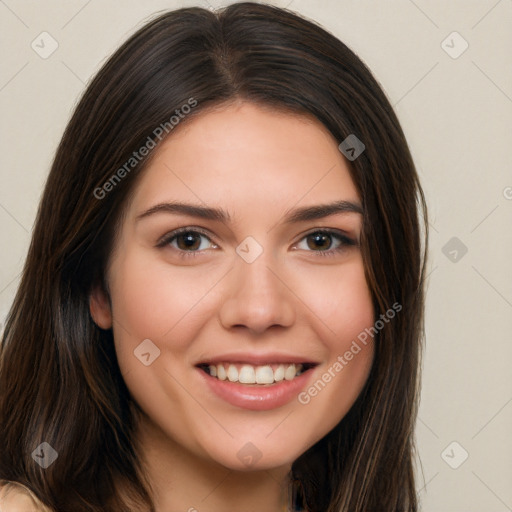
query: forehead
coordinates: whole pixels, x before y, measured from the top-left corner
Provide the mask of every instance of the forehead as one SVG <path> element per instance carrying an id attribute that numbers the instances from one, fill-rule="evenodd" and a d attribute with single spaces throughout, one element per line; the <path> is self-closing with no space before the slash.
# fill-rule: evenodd
<path id="1" fill-rule="evenodd" d="M 180 127 L 155 149 L 151 161 L 138 182 L 130 209 L 135 213 L 156 203 L 173 200 L 190 201 L 220 206 L 237 215 L 247 209 L 259 209 L 260 213 L 278 213 L 294 204 L 310 204 L 340 200 L 358 201 L 358 194 L 350 175 L 348 164 L 338 149 L 338 143 L 326 128 L 315 118 L 273 111 L 250 103 L 242 103 L 204 112 Z"/>

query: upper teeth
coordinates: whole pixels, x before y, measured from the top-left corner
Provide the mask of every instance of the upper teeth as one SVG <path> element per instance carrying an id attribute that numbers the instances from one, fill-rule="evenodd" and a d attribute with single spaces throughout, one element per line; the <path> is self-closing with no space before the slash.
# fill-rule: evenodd
<path id="1" fill-rule="evenodd" d="M 303 368 L 303 364 L 279 364 L 274 371 L 270 365 L 254 366 L 247 364 L 242 365 L 239 370 L 234 364 L 228 364 L 226 369 L 226 364 L 208 365 L 210 375 L 216 377 L 221 380 L 227 379 L 231 382 L 238 382 L 246 384 L 270 384 L 284 380 L 291 380 L 301 372 Z"/>

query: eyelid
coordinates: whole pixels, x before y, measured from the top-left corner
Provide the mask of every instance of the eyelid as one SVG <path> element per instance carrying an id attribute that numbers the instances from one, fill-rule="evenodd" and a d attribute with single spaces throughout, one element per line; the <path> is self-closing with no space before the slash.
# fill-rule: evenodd
<path id="1" fill-rule="evenodd" d="M 344 231 L 336 228 L 318 227 L 309 230 L 301 235 L 291 248 L 294 250 L 302 250 L 295 248 L 298 244 L 310 235 L 321 233 L 339 240 L 340 244 L 338 247 L 315 251 L 316 250 L 307 250 L 304 252 L 315 254 L 315 257 L 334 257 L 345 251 L 351 247 L 359 247 L 359 240 L 349 235 Z M 217 249 L 219 246 L 212 238 L 211 234 L 205 229 L 195 226 L 184 226 L 167 233 L 158 240 L 155 247 L 162 248 L 170 246 L 170 242 L 183 233 L 195 233 L 206 237 Z M 187 251 L 172 247 L 173 251 L 181 258 L 194 258 L 204 253 L 206 249 L 195 251 Z"/>
<path id="2" fill-rule="evenodd" d="M 342 230 L 331 228 L 326 228 L 322 227 L 313 229 L 303 234 L 301 234 L 299 239 L 292 248 L 293 250 L 302 250 L 295 247 L 306 238 L 311 235 L 319 233 L 328 235 L 332 238 L 337 239 L 340 243 L 338 247 L 332 248 L 325 250 L 310 250 L 305 252 L 314 254 L 317 257 L 335 257 L 346 251 L 348 249 L 352 247 L 359 247 L 359 241 Z"/>
<path id="3" fill-rule="evenodd" d="M 185 226 L 171 231 L 163 235 L 156 243 L 156 247 L 161 247 L 165 246 L 173 239 L 180 234 L 189 232 L 198 233 L 204 236 L 210 240 L 212 244 L 217 245 L 212 239 L 211 234 L 206 230 L 202 228 L 194 226 Z M 193 252 L 191 251 L 181 251 L 184 252 Z"/>
<path id="4" fill-rule="evenodd" d="M 323 233 L 331 235 L 336 236 L 345 240 L 345 241 L 353 243 L 355 245 L 359 245 L 358 238 L 351 235 L 346 231 L 337 228 L 323 227 L 318 227 L 307 231 L 299 235 L 298 241 L 300 241 L 304 238 L 310 235 L 317 233 Z"/>

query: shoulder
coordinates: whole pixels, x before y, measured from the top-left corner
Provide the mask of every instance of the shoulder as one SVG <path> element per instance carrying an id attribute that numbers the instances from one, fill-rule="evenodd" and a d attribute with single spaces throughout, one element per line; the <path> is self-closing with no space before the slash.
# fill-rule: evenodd
<path id="1" fill-rule="evenodd" d="M 50 509 L 40 502 L 32 492 L 26 487 L 16 482 L 11 482 L 3 480 L 0 480 L 0 512 L 52 512 Z"/>

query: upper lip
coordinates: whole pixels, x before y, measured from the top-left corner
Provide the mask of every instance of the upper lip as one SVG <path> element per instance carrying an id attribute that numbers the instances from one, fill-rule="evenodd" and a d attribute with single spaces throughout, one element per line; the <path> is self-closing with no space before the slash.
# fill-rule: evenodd
<path id="1" fill-rule="evenodd" d="M 263 365 L 275 363 L 299 363 L 316 365 L 320 363 L 306 356 L 301 356 L 296 354 L 274 353 L 267 353 L 261 354 L 237 352 L 235 353 L 227 353 L 210 357 L 206 357 L 197 363 L 196 366 L 208 364 L 213 365 L 223 363 L 246 363 L 252 365 Z"/>

